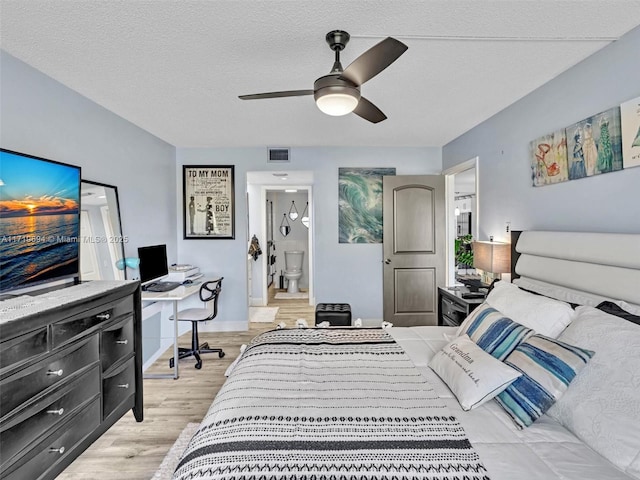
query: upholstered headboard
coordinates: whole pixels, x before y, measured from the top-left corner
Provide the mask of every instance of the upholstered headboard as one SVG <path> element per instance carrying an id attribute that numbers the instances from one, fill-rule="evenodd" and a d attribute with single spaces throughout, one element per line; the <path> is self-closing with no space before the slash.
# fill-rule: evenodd
<path id="1" fill-rule="evenodd" d="M 538 283 L 561 287 L 570 291 L 592 295 L 595 299 L 602 298 L 627 301 L 636 305 L 640 304 L 640 234 L 596 233 L 540 231 L 513 231 L 512 236 L 512 277 L 515 283 Z"/>

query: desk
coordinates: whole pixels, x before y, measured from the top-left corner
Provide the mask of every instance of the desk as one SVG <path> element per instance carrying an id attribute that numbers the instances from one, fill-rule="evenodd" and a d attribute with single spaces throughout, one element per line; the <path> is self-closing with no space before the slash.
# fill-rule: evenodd
<path id="1" fill-rule="evenodd" d="M 178 303 L 194 294 L 199 292 L 202 282 L 199 281 L 192 284 L 180 286 L 170 291 L 164 292 L 160 292 L 142 291 L 140 300 L 153 302 L 162 301 L 173 301 L 174 333 L 173 343 L 174 351 L 174 374 L 145 374 L 143 378 L 169 378 L 178 379 L 179 375 L 178 358 L 179 358 L 178 349 Z"/>

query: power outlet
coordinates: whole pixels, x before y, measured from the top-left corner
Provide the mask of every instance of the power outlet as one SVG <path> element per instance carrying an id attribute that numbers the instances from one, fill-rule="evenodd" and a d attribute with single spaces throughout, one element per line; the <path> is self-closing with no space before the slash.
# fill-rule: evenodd
<path id="1" fill-rule="evenodd" d="M 510 223 L 509 221 L 505 223 L 505 229 L 506 233 L 510 233 L 511 229 L 511 221 Z"/>

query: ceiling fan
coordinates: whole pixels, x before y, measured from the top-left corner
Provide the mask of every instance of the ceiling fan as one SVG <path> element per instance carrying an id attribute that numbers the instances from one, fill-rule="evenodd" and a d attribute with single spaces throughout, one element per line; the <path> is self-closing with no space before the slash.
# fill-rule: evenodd
<path id="1" fill-rule="evenodd" d="M 360 94 L 360 86 L 380 73 L 402 55 L 408 48 L 405 44 L 391 37 L 386 38 L 365 52 L 357 58 L 344 70 L 340 62 L 340 52 L 344 49 L 350 38 L 347 32 L 339 30 L 333 30 L 326 35 L 326 40 L 330 47 L 335 53 L 335 61 L 330 73 L 317 79 L 312 90 L 295 90 L 243 95 L 238 97 L 243 100 L 248 100 L 313 95 L 319 109 L 328 115 L 341 116 L 352 112 L 364 119 L 374 123 L 381 122 L 387 118 L 385 114 L 372 103 Z"/>

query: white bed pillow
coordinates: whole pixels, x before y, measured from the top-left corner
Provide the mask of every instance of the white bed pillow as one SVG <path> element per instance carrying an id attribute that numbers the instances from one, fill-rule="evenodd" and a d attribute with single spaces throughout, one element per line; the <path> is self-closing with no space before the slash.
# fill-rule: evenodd
<path id="1" fill-rule="evenodd" d="M 578 345 L 598 352 L 562 396 L 546 413 L 557 420 L 588 445 L 612 463 L 627 473 L 640 479 L 640 326 L 618 317 L 613 316 L 592 307 L 581 306 L 576 309 L 577 315 L 573 322 L 560 336 L 559 340 Z"/>
<path id="2" fill-rule="evenodd" d="M 490 400 L 505 389 L 521 374 L 484 351 L 479 347 L 465 334 L 448 343 L 443 349 L 436 353 L 429 363 L 429 367 L 444 381 L 456 397 L 463 410 L 467 411 L 477 407 Z"/>
<path id="3" fill-rule="evenodd" d="M 486 298 L 486 302 L 506 316 L 519 323 L 534 330 L 538 333 L 555 339 L 571 322 L 576 315 L 570 305 L 564 302 L 524 291 L 513 284 L 503 281 L 498 281 Z"/>

